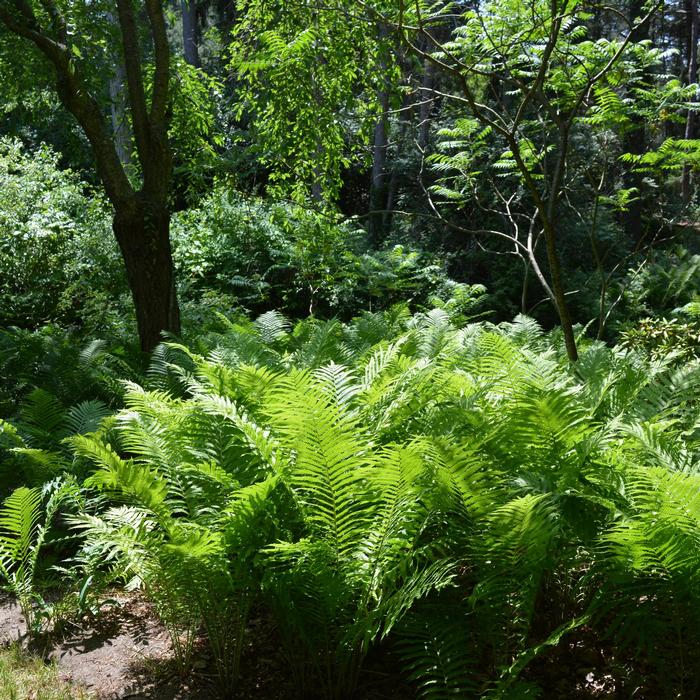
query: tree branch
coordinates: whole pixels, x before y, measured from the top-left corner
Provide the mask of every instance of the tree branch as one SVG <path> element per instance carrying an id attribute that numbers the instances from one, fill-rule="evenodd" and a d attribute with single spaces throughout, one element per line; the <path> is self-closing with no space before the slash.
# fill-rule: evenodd
<path id="1" fill-rule="evenodd" d="M 117 0 L 118 13 L 128 91 L 132 117 L 133 128 L 139 161 L 145 177 L 150 168 L 150 123 L 145 94 L 141 64 L 141 50 L 138 38 L 138 28 L 131 0 Z"/>
<path id="2" fill-rule="evenodd" d="M 146 0 L 145 3 L 153 41 L 155 57 L 155 68 L 153 90 L 153 97 L 151 105 L 150 118 L 153 124 L 165 122 L 168 105 L 170 71 L 170 52 L 162 4 L 162 0 Z"/>
<path id="3" fill-rule="evenodd" d="M 80 70 L 67 46 L 49 37 L 41 27 L 30 7 L 25 0 L 0 0 L 0 20 L 10 32 L 32 42 L 53 65 L 56 75 L 58 96 L 64 106 L 76 119 L 88 138 L 95 156 L 98 173 L 104 185 L 108 197 L 115 207 L 129 199 L 134 193 L 118 156 L 115 145 L 106 124 L 101 110 L 97 102 L 87 89 Z M 65 27 L 65 21 L 51 0 L 44 0 L 52 6 L 54 13 L 52 20 L 58 28 Z"/>

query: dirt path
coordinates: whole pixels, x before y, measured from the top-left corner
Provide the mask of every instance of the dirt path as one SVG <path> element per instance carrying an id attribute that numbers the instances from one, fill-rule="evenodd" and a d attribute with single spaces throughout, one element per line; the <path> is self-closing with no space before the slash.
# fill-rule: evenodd
<path id="1" fill-rule="evenodd" d="M 149 606 L 139 597 L 122 597 L 119 608 L 108 611 L 101 617 L 99 624 L 87 629 L 76 629 L 53 648 L 48 657 L 57 664 L 63 678 L 94 691 L 99 697 L 112 699 L 157 697 L 165 699 L 177 697 L 175 693 L 160 694 L 154 677 L 158 675 L 159 666 L 167 666 L 172 657 L 171 645 L 166 631 L 157 620 Z"/>
<path id="2" fill-rule="evenodd" d="M 11 597 L 0 591 L 0 645 L 5 645 L 22 638 L 26 632 L 26 626 L 20 612 L 19 608 Z"/>
<path id="3" fill-rule="evenodd" d="M 203 640 L 196 646 L 193 670 L 185 679 L 177 674 L 172 647 L 166 630 L 158 619 L 152 606 L 140 594 L 119 593 L 111 596 L 119 602 L 118 606 L 106 609 L 90 624 L 68 626 L 61 636 L 55 633 L 49 639 L 46 657 L 55 663 L 60 678 L 87 690 L 98 700 L 220 700 L 212 681 L 213 671 Z M 236 689 L 236 700 L 290 700 L 296 697 L 289 666 L 280 652 L 280 642 L 273 624 L 266 616 L 252 614 L 247 631 L 248 642 L 243 652 L 240 683 Z M 413 694 L 391 674 L 377 670 L 370 671 L 371 682 L 359 696 L 365 700 L 405 700 Z M 26 630 L 19 609 L 10 597 L 0 594 L 0 644 L 8 644 L 23 636 Z"/>
<path id="4" fill-rule="evenodd" d="M 116 597 L 120 605 L 104 612 L 92 627 L 70 626 L 60 639 L 55 636 L 46 657 L 56 664 L 61 679 L 74 683 L 88 690 L 101 700 L 188 700 L 196 698 L 206 700 L 217 697 L 203 678 L 181 679 L 174 673 L 173 652 L 167 632 L 157 619 L 152 608 L 141 596 L 123 594 Z M 9 596 L 1 595 L 0 600 L 0 644 L 7 644 L 22 638 L 26 630 L 19 608 Z"/>

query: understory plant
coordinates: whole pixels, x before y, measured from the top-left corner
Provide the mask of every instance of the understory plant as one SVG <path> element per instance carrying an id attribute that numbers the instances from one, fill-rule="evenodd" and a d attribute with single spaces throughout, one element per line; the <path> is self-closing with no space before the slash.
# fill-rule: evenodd
<path id="1" fill-rule="evenodd" d="M 253 320 L 225 319 L 193 348 L 171 343 L 160 346 L 142 383 L 124 383 L 124 409 L 66 440 L 73 451 L 67 468 L 86 474 L 82 512 L 70 520 L 84 538 L 77 558 L 87 575 L 100 570 L 148 594 L 167 627 L 184 671 L 189 665 L 196 635 L 206 633 L 222 686 L 232 693 L 240 674 L 250 609 L 265 609 L 274 620 L 298 692 L 305 697 L 356 698 L 366 685 L 365 663 L 369 654 L 391 650 L 420 697 L 534 697 L 552 691 L 542 668 L 604 643 L 615 650 L 592 671 L 630 694 L 642 678 L 645 693 L 693 693 L 698 686 L 696 578 L 700 524 L 697 477 L 700 364 L 580 339 L 580 362 L 568 363 L 561 338 L 522 316 L 507 324 L 453 322 L 449 306 L 411 315 L 403 305 L 382 313 L 365 313 L 348 324 L 310 319 L 293 325 L 276 311 Z M 571 694 L 591 680 L 571 677 Z"/>
<path id="2" fill-rule="evenodd" d="M 5 499 L 0 508 L 0 583 L 15 596 L 25 622 L 28 635 L 32 638 L 42 630 L 41 608 L 45 605 L 35 586 L 41 551 L 62 501 L 77 492 L 77 484 L 71 479 L 57 479 L 39 488 L 20 487 Z"/>

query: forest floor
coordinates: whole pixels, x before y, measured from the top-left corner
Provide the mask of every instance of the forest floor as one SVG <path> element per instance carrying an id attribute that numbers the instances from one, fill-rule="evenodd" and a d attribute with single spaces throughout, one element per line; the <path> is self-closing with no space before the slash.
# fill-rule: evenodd
<path id="1" fill-rule="evenodd" d="M 210 661 L 200 649 L 196 649 L 192 672 L 183 678 L 177 672 L 175 657 L 168 633 L 157 618 L 151 605 L 141 595 L 120 593 L 114 596 L 119 605 L 104 610 L 90 625 L 71 625 L 61 634 L 47 635 L 39 644 L 40 656 L 54 665 L 59 680 L 79 690 L 87 691 L 87 696 L 101 700 L 208 700 L 220 697 L 210 679 Z M 256 645 L 255 654 L 244 654 L 243 681 L 235 697 L 280 700 L 290 697 L 290 685 L 275 646 L 261 620 L 252 619 L 250 625 Z M 19 609 L 10 597 L 0 597 L 0 644 L 5 646 L 24 639 L 26 628 Z"/>
<path id="2" fill-rule="evenodd" d="M 90 624 L 67 626 L 61 634 L 46 635 L 35 652 L 53 667 L 55 683 L 65 687 L 55 696 L 63 700 L 213 700 L 221 698 L 212 681 L 211 660 L 207 657 L 203 644 L 196 645 L 193 670 L 184 678 L 179 675 L 170 639 L 153 608 L 139 593 L 119 593 L 112 596 L 119 604 L 106 609 Z M 248 637 L 251 641 L 242 656 L 241 680 L 234 696 L 241 700 L 289 700 L 295 696 L 288 665 L 280 653 L 280 646 L 270 621 L 253 615 L 249 622 Z M 0 648 L 25 641 L 26 625 L 13 599 L 0 593 Z M 361 696 L 365 700 L 408 700 L 415 694 L 392 674 L 377 673 Z M 45 696 L 39 693 L 19 692 L 19 700 Z M 20 665 L 22 674 L 31 666 L 25 654 Z M 0 695 L 2 690 L 3 659 L 0 655 Z M 11 668 L 6 673 L 21 673 Z"/>
<path id="3" fill-rule="evenodd" d="M 111 596 L 118 604 L 104 609 L 92 622 L 63 626 L 63 631 L 45 635 L 30 655 L 26 648 L 26 625 L 13 599 L 0 593 L 0 699 L 34 700 L 41 698 L 48 700 L 218 700 L 222 697 L 213 682 L 213 668 L 203 640 L 196 641 L 192 671 L 185 678 L 178 674 L 175 656 L 168 633 L 158 618 L 152 605 L 139 593 L 116 592 Z M 291 700 L 298 698 L 288 664 L 280 652 L 281 646 L 272 621 L 254 613 L 248 623 L 248 645 L 243 651 L 240 679 L 234 695 L 222 695 L 240 700 Z M 547 688 L 545 698 L 599 700 L 617 697 L 614 680 L 601 672 L 601 651 L 596 640 L 589 639 L 582 649 L 575 644 L 561 649 L 562 653 L 535 661 L 532 670 L 537 680 Z M 413 700 L 416 691 L 404 683 L 398 674 L 386 669 L 387 655 L 379 655 L 374 661 L 370 658 L 356 700 Z M 634 697 L 650 700 L 658 695 L 634 693 Z"/>

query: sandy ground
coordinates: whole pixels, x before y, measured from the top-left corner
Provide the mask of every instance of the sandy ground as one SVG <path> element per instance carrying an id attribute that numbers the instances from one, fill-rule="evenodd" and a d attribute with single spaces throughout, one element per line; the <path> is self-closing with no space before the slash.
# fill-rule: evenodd
<path id="1" fill-rule="evenodd" d="M 22 638 L 26 631 L 26 626 L 18 608 L 13 599 L 0 591 L 0 644 L 4 645 Z"/>
<path id="2" fill-rule="evenodd" d="M 151 607 L 139 596 L 124 596 L 118 596 L 120 606 L 105 612 L 94 626 L 72 626 L 59 638 L 54 635 L 46 655 L 57 667 L 61 678 L 86 688 L 101 700 L 139 700 L 143 699 L 170 700 L 206 699 L 217 697 L 203 679 L 180 679 L 174 672 L 173 653 L 167 632 L 157 619 Z M 22 638 L 26 630 L 19 608 L 9 596 L 0 593 L 0 644 L 7 644 Z"/>

